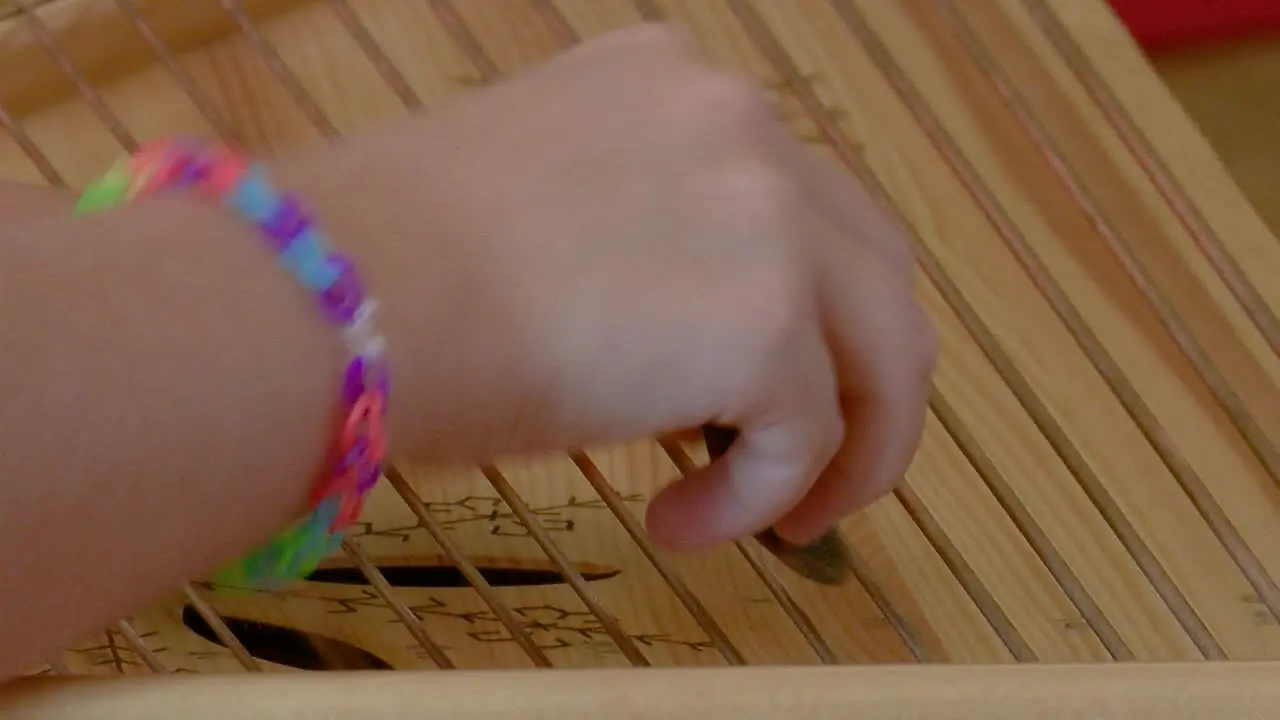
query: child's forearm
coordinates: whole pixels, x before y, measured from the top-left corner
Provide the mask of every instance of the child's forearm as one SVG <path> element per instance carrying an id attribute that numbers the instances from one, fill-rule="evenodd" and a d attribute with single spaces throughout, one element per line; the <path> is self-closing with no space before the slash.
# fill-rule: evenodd
<path id="1" fill-rule="evenodd" d="M 724 458 L 655 493 L 646 506 L 646 525 L 668 548 L 698 548 L 773 527 L 788 542 L 806 542 L 891 489 L 907 468 L 924 425 L 938 341 L 914 294 L 915 256 L 910 237 L 879 212 L 866 189 L 787 134 L 762 91 L 701 59 L 683 35 L 645 26 L 583 44 L 548 65 L 421 117 L 408 116 L 276 167 L 277 183 L 310 203 L 334 244 L 354 256 L 374 297 L 391 359 L 390 434 L 394 458 L 471 461 L 541 450 L 594 447 L 710 422 L 737 430 L 739 440 Z M 169 199 L 75 221 L 57 214 L 0 231 L 0 591 L 0 676 L 12 672 L 261 541 L 300 512 L 330 440 L 342 359 L 337 334 L 316 317 L 314 302 L 274 265 L 243 222 L 195 201 Z"/>
<path id="2" fill-rule="evenodd" d="M 247 225 L 219 209 L 186 199 L 151 201 L 90 217 L 70 218 L 71 195 L 25 190 L 0 193 L 0 425 L 0 626 L 0 678 L 14 674 L 51 652 L 260 542 L 300 513 L 334 431 L 342 357 L 337 334 L 318 318 L 313 300 L 276 266 Z M 359 256 L 369 249 L 345 247 Z"/>

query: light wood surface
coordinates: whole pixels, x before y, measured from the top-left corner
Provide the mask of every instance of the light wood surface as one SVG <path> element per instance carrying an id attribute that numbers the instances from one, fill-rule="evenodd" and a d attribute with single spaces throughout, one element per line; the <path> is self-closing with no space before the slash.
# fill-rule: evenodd
<path id="1" fill-rule="evenodd" d="M 845 523 L 859 557 L 859 582 L 835 589 L 805 583 L 749 545 L 675 557 L 648 555 L 629 534 L 649 495 L 703 448 L 646 442 L 569 457 L 499 459 L 496 469 L 412 467 L 375 491 L 350 554 L 334 557 L 324 575 L 271 594 L 238 594 L 204 586 L 192 587 L 73 647 L 43 671 L 101 675 L 264 670 L 295 686 L 297 668 L 502 669 L 655 666 L 1082 663 L 1280 660 L 1280 546 L 1274 540 L 1280 509 L 1280 325 L 1280 245 L 1136 47 L 1097 0 L 304 0 L 59 1 L 0 20 L 0 103 L 15 120 L 0 137 L 0 178 L 83 185 L 136 140 L 175 130 L 226 135 L 263 154 L 287 151 L 420 106 L 429 109 L 468 89 L 532 65 L 587 37 L 645 19 L 665 19 L 691 28 L 715 61 L 741 69 L 771 89 L 794 132 L 850 167 L 906 218 L 920 240 L 920 292 L 944 344 L 926 436 L 901 490 Z M 210 679 L 207 684 L 75 685 L 48 704 L 189 702 L 192 712 L 260 697 Z M 1105 671 L 1007 676 L 988 717 L 1013 717 L 1023 681 L 1058 703 L 1066 687 L 1098 682 L 1079 702 L 1162 702 L 1171 696 L 1130 695 Z M 911 676 L 865 670 L 827 674 L 804 675 L 830 702 L 809 706 L 782 692 L 760 708 L 846 716 L 861 692 Z M 944 699 L 915 699 L 886 685 L 881 716 L 941 717 L 966 680 L 989 682 L 983 670 L 931 670 Z M 698 682 L 662 674 L 601 676 L 582 697 L 600 698 L 611 682 L 682 692 Z M 723 677 L 719 692 L 762 698 L 792 674 Z M 486 600 L 452 569 L 456 549 L 472 559 L 496 586 Z M 1182 692 L 1198 670 L 1182 668 L 1135 676 Z M 413 685 L 413 680 L 352 679 L 364 699 Z M 1204 677 L 1262 678 L 1271 667 L 1227 665 Z M 539 544 L 539 534 L 569 559 L 576 589 Z M 523 675 L 476 675 L 472 686 L 538 682 Z M 130 22 L 122 7 L 140 9 L 163 54 Z M 1280 714 L 1271 691 L 1235 705 L 1241 718 L 1260 703 Z M 577 678 L 548 684 L 569 708 Z M 427 528 L 398 490 L 423 498 Z M 720 710 L 756 717 L 726 694 Z M 527 508 L 544 532 L 532 533 L 519 520 Z M 49 48 L 66 46 L 71 64 L 54 62 Z M 889 715 L 890 698 L 921 714 Z M 523 648 L 503 622 L 514 618 L 523 631 Z M 385 717 L 406 693 L 380 698 Z M 212 641 L 229 628 L 241 648 Z M 671 706 L 636 704 L 634 718 Z M 507 483 L 527 505 L 503 502 Z M 627 507 L 630 521 L 620 523 L 608 505 Z M 244 7 L 242 27 L 223 7 Z M 622 496 L 599 493 L 601 476 Z"/>
<path id="2" fill-rule="evenodd" d="M 1231 665 L 1020 666 L 1008 668 L 964 666 L 752 669 L 525 671 L 351 673 L 338 682 L 327 676 L 296 674 L 281 678 L 222 675 L 188 676 L 160 682 L 139 680 L 79 680 L 38 682 L 0 699 L 0 715 L 28 720 L 115 720 L 124 716 L 134 720 L 220 720 L 227 717 L 269 717 L 284 720 L 323 717 L 387 719 L 429 716 L 446 720 L 584 720 L 607 714 L 619 720 L 667 720 L 675 717 L 702 720 L 771 720 L 800 717 L 816 720 L 938 720 L 962 718 L 1004 720 L 1271 720 L 1280 702 L 1280 665 L 1243 663 Z M 240 698 L 234 712 L 229 712 L 226 696 Z"/>

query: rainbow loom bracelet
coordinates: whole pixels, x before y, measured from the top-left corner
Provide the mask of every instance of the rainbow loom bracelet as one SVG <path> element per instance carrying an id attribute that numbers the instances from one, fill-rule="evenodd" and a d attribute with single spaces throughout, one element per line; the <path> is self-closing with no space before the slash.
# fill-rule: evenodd
<path id="1" fill-rule="evenodd" d="M 324 238 L 295 198 L 277 193 L 267 180 L 265 169 L 228 148 L 177 137 L 148 143 L 86 189 L 76 208 L 77 214 L 102 210 L 167 190 L 190 189 L 200 196 L 218 202 L 252 222 L 280 264 L 317 297 L 322 316 L 341 328 L 350 357 L 341 382 L 343 413 L 330 468 L 311 493 L 311 511 L 256 550 L 219 570 L 213 580 L 229 587 L 268 588 L 308 575 L 323 558 L 338 548 L 344 529 L 357 519 L 367 495 L 381 477 L 386 445 L 384 431 L 389 385 L 385 340 L 372 328 L 377 302 L 367 296 L 350 259 L 328 248 Z"/>

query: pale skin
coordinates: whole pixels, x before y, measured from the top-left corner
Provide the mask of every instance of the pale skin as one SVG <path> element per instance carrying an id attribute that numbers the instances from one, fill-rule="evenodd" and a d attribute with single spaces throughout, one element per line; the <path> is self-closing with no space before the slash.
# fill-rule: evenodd
<path id="1" fill-rule="evenodd" d="M 901 477 L 919 442 L 936 354 L 934 332 L 913 296 L 914 260 L 910 239 L 847 174 L 789 136 L 755 86 L 707 65 L 686 38 L 667 28 L 645 25 L 594 40 L 532 71 L 421 116 L 405 118 L 273 164 L 275 183 L 307 199 L 334 243 L 353 255 L 382 307 L 379 324 L 390 345 L 394 387 L 390 423 L 392 459 L 414 462 L 482 461 L 500 455 L 604 445 L 715 422 L 738 427 L 742 437 L 728 456 L 653 497 L 645 520 L 656 541 L 674 551 L 713 545 L 773 526 L 787 539 L 804 542 L 887 492 Z M 71 218 L 69 191 L 0 187 L 0 348 L 0 438 L 0 610 L 0 679 L 21 672 L 53 652 L 258 544 L 301 512 L 329 438 L 343 353 L 307 296 L 273 265 L 242 221 L 190 198 L 153 199 L 94 216 Z"/>

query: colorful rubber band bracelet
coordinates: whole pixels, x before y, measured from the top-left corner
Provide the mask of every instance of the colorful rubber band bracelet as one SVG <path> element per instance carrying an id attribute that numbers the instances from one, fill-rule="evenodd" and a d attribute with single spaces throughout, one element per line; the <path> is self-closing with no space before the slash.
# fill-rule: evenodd
<path id="1" fill-rule="evenodd" d="M 385 429 L 389 384 L 386 343 L 372 326 L 377 304 L 367 295 L 350 259 L 331 249 L 298 199 L 277 192 L 267 180 L 265 168 L 229 148 L 183 138 L 152 141 L 118 164 L 84 191 L 76 208 L 77 214 L 99 211 L 155 194 L 184 190 L 227 207 L 253 224 L 279 264 L 315 296 L 323 318 L 341 329 L 349 355 L 341 383 L 342 415 L 326 471 L 310 496 L 310 512 L 274 536 L 268 543 L 216 572 L 212 580 L 222 586 L 267 589 L 307 576 L 321 560 L 339 547 L 345 529 L 358 518 L 367 496 L 382 475 L 386 446 Z"/>

